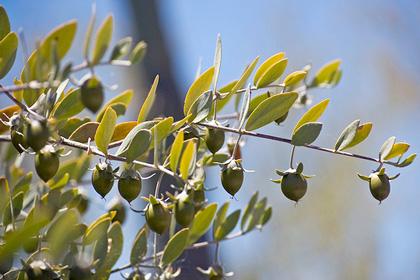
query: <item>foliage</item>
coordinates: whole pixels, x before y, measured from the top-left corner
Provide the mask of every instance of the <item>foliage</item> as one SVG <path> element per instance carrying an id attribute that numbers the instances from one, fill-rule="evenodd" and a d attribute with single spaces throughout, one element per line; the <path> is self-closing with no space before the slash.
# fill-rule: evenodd
<path id="1" fill-rule="evenodd" d="M 4 143 L 2 158 L 4 170 L 0 180 L 0 273 L 8 279 L 107 279 L 113 272 L 131 271 L 129 279 L 140 279 L 144 276 L 155 279 L 171 279 L 183 272 L 178 261 L 185 251 L 214 245 L 216 249 L 215 263 L 210 268 L 197 268 L 212 280 L 232 275 L 224 272 L 218 257 L 220 242 L 240 237 L 266 225 L 272 214 L 267 198 L 259 198 L 258 191 L 252 196 L 244 209 L 237 209 L 228 214 L 230 202 L 220 205 L 206 201 L 208 190 L 205 186 L 205 174 L 209 166 L 221 166 L 221 185 L 232 198 L 242 188 L 245 172 L 241 156 L 242 138 L 253 137 L 286 143 L 292 146 L 289 169 L 275 172 L 282 177 L 275 180 L 287 198 L 296 202 L 304 197 L 310 176 L 303 174 L 303 163 L 295 167 L 294 152 L 297 146 L 378 163 L 378 167 L 370 176 L 358 175 L 362 180 L 368 181 L 371 193 L 380 202 L 390 194 L 390 181 L 398 177 L 386 175 L 384 166 L 405 167 L 413 162 L 417 155 L 404 156 L 411 145 L 391 137 L 381 147 L 378 158 L 343 152 L 365 141 L 371 132 L 372 123 L 361 124 L 359 119 L 350 123 L 339 136 L 333 149 L 312 145 L 320 135 L 323 125 L 319 120 L 329 104 L 328 98 L 307 109 L 294 127 L 290 139 L 254 132 L 273 123 L 279 124 L 285 121 L 290 110 L 309 105 L 311 88 L 333 88 L 341 79 L 341 60 L 335 60 L 320 68 L 310 81 L 310 65 L 282 77 L 287 68 L 288 59 L 283 51 L 268 58 L 258 67 L 259 56 L 247 66 L 239 78 L 226 86 L 218 87 L 222 55 L 222 40 L 217 38 L 214 64 L 196 78 L 186 94 L 183 110 L 185 118 L 175 121 L 173 117 L 153 118 L 150 113 L 159 90 L 159 75 L 153 82 L 136 120 L 118 122 L 131 103 L 133 90 L 126 90 L 103 105 L 105 87 L 100 78 L 94 75 L 94 69 L 103 65 L 129 66 L 142 60 L 148 47 L 143 41 L 131 48 L 131 37 L 121 39 L 110 49 L 114 24 L 112 15 L 107 17 L 92 37 L 96 18 L 93 14 L 85 35 L 82 64 L 62 63 L 73 42 L 77 29 L 77 21 L 71 21 L 57 27 L 43 39 L 29 57 L 14 85 L 0 87 L 0 93 L 15 103 L 1 110 L 0 141 Z M 114 267 L 122 253 L 124 234 L 121 226 L 124 222 L 128 205 L 141 194 L 148 204 L 142 212 L 146 217 L 146 224 L 140 228 L 131 248 L 129 265 Z M 19 43 L 16 33 L 11 30 L 6 11 L 0 6 L 0 79 L 5 77 L 13 65 Z M 101 197 L 106 197 L 117 181 L 120 197 L 109 206 L 109 210 L 89 224 L 83 219 L 91 200 L 81 191 L 89 172 L 93 181 L 89 183 Z M 142 183 L 146 173 L 158 174 L 154 194 L 142 192 Z M 24 171 L 21 160 L 29 154 L 35 154 L 35 169 L 38 177 Z M 160 193 L 163 176 L 171 177 L 175 193 Z M 233 98 L 235 114 L 218 115 L 219 111 Z M 157 238 L 168 239 L 162 251 L 157 250 Z M 79 116 L 87 109 L 94 113 L 93 118 Z M 80 82 L 74 75 L 83 71 L 88 73 Z M 210 240 L 198 242 L 211 229 Z M 152 230 L 155 246 L 148 248 Z M 228 120 L 231 125 L 224 125 L 221 120 Z M 63 151 L 72 150 L 72 155 Z"/>

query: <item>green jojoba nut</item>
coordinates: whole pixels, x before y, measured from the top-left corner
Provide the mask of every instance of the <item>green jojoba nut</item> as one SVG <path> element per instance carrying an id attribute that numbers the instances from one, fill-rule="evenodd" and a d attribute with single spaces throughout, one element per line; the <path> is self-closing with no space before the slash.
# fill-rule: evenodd
<path id="1" fill-rule="evenodd" d="M 221 181 L 224 188 L 230 195 L 234 196 L 240 189 L 242 185 L 244 177 L 244 172 L 241 166 L 240 165 L 237 161 L 231 161 L 229 164 L 224 166 L 221 173 Z"/>
<path id="2" fill-rule="evenodd" d="M 96 192 L 99 194 L 104 198 L 110 191 L 113 185 L 114 181 L 114 174 L 111 165 L 108 163 L 104 162 L 102 163 L 98 163 L 95 167 L 92 173 L 92 184 Z"/>
<path id="3" fill-rule="evenodd" d="M 96 113 L 100 108 L 103 102 L 104 98 L 103 87 L 99 79 L 98 79 L 94 76 L 84 81 L 81 87 L 81 100 L 84 106 L 90 110 L 91 112 Z"/>
<path id="4" fill-rule="evenodd" d="M 390 180 L 386 174 L 378 174 L 378 172 L 374 172 L 376 173 L 372 173 L 369 177 L 370 179 L 369 183 L 370 191 L 374 198 L 381 202 L 389 196 L 390 192 Z"/>
<path id="5" fill-rule="evenodd" d="M 178 224 L 184 227 L 187 227 L 192 221 L 194 217 L 195 213 L 195 206 L 190 197 L 186 192 L 181 192 L 177 197 L 177 199 L 175 203 L 175 218 Z"/>
<path id="6" fill-rule="evenodd" d="M 136 198 L 137 198 L 141 191 L 142 185 L 141 179 L 137 173 L 133 170 L 125 170 L 121 175 L 119 180 L 118 183 L 118 189 L 121 196 L 130 203 Z"/>
<path id="7" fill-rule="evenodd" d="M 222 147 L 225 141 L 225 134 L 223 130 L 217 129 L 209 128 L 204 138 L 207 146 L 210 152 L 214 154 L 219 151 Z"/>
<path id="8" fill-rule="evenodd" d="M 28 144 L 27 144 L 24 136 L 22 132 L 24 130 L 12 129 L 11 130 L 10 134 L 11 138 L 11 141 L 13 145 L 19 153 L 22 153 L 24 150 L 22 148 L 26 149 L 28 148 Z"/>
<path id="9" fill-rule="evenodd" d="M 32 148 L 35 152 L 39 151 L 46 145 L 50 135 L 50 132 L 46 122 L 36 121 L 36 120 L 28 123 L 25 127 L 26 127 L 24 135 L 25 138 L 24 138 L 28 146 Z"/>
<path id="10" fill-rule="evenodd" d="M 164 233 L 169 226 L 171 217 L 169 211 L 166 207 L 161 201 L 154 199 L 155 201 L 153 204 L 152 202 L 147 205 L 145 216 L 147 224 L 151 230 L 159 234 L 160 234 Z"/>
<path id="11" fill-rule="evenodd" d="M 50 146 L 46 146 L 45 148 L 38 152 L 37 153 L 35 157 L 35 168 L 38 175 L 44 182 L 46 182 L 52 178 L 54 177 L 54 176 L 57 172 L 59 168 L 59 156 L 57 152 Z"/>
<path id="12" fill-rule="evenodd" d="M 293 201 L 297 202 L 306 194 L 307 188 L 307 181 L 303 175 L 298 173 L 291 172 L 284 175 L 281 182 L 281 189 L 284 195 L 289 199 Z"/>

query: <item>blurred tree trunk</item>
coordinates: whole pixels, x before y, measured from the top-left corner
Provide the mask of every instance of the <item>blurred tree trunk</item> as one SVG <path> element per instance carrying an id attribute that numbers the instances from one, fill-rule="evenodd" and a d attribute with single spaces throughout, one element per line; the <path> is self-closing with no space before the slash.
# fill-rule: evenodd
<path id="1" fill-rule="evenodd" d="M 135 32 L 135 41 L 142 40 L 146 41 L 148 45 L 146 56 L 135 76 L 139 76 L 139 82 L 148 89 L 157 73 L 160 77 L 155 105 L 152 115 L 158 115 L 173 116 L 176 121 L 183 117 L 182 108 L 182 100 L 181 95 L 176 85 L 175 79 L 173 75 L 171 61 L 171 55 L 169 51 L 164 37 L 162 31 L 159 15 L 157 1 L 143 0 L 132 0 L 128 7 L 132 13 Z M 185 255 L 184 261 L 180 262 L 180 266 L 183 270 L 182 279 L 199 279 L 200 276 L 196 270 L 196 266 L 205 267 L 209 266 L 209 251 L 206 249 L 189 251 Z M 169 187 L 171 181 L 168 179 L 163 181 L 162 187 L 162 192 L 171 191 Z M 161 249 L 164 244 L 160 244 Z"/>

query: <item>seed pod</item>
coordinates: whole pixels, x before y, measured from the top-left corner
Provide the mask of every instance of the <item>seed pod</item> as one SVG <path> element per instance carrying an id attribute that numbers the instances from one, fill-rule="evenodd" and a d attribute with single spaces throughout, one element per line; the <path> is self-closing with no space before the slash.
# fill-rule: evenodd
<path id="1" fill-rule="evenodd" d="M 225 139 L 225 134 L 223 130 L 217 129 L 209 128 L 206 135 L 205 135 L 204 139 L 208 148 L 211 153 L 215 154 L 216 152 L 220 150 L 224 143 Z"/>
<path id="2" fill-rule="evenodd" d="M 195 206 L 195 212 L 199 211 L 204 205 L 205 203 L 205 193 L 204 188 L 205 187 L 201 186 L 197 188 L 192 190 L 192 194 L 191 194 L 194 206 Z"/>
<path id="3" fill-rule="evenodd" d="M 284 195 L 289 199 L 293 201 L 298 202 L 305 194 L 307 190 L 307 182 L 305 178 L 302 174 L 294 172 L 287 172 L 283 177 L 281 183 L 281 189 Z"/>
<path id="4" fill-rule="evenodd" d="M 374 172 L 376 173 L 373 173 L 369 176 L 370 180 L 369 185 L 371 194 L 372 194 L 374 198 L 381 202 L 389 196 L 390 192 L 390 184 L 389 180 L 390 180 L 386 174 L 379 174 L 378 172 Z"/>
<path id="5" fill-rule="evenodd" d="M 126 218 L 126 208 L 121 200 L 117 197 L 114 197 L 116 198 L 112 199 L 108 206 L 107 205 L 108 211 L 115 211 L 116 213 L 116 214 L 112 220 L 112 222 L 118 221 L 121 225 L 122 224 L 125 222 Z"/>
<path id="6" fill-rule="evenodd" d="M 141 191 L 142 186 L 141 179 L 135 170 L 125 170 L 121 175 L 119 180 L 118 183 L 118 189 L 121 196 L 130 203 L 131 203 L 131 201 L 138 197 Z"/>
<path id="7" fill-rule="evenodd" d="M 24 136 L 22 132 L 23 132 L 23 129 L 14 129 L 12 128 L 10 133 L 11 139 L 11 141 L 13 145 L 19 153 L 22 153 L 24 150 L 22 148 L 26 149 L 28 148 L 28 144 L 27 144 Z"/>
<path id="8" fill-rule="evenodd" d="M 41 150 L 36 154 L 35 159 L 35 168 L 38 175 L 44 182 L 46 182 L 52 178 L 58 170 L 59 166 L 59 156 L 52 146 L 47 146 Z"/>
<path id="9" fill-rule="evenodd" d="M 221 174 L 221 181 L 224 188 L 227 192 L 233 196 L 238 192 L 242 185 L 244 176 L 244 172 L 239 162 L 234 160 L 228 164 L 223 167 Z"/>
<path id="10" fill-rule="evenodd" d="M 84 106 L 90 110 L 91 112 L 96 113 L 102 105 L 104 97 L 103 91 L 103 87 L 99 79 L 98 79 L 94 76 L 84 81 L 81 87 L 81 100 Z"/>
<path id="11" fill-rule="evenodd" d="M 114 181 L 114 173 L 110 164 L 105 162 L 101 162 L 103 163 L 98 163 L 95 167 L 92 173 L 92 184 L 96 192 L 102 196 L 104 198 L 110 191 L 113 185 Z"/>
<path id="12" fill-rule="evenodd" d="M 25 139 L 28 146 L 32 148 L 35 152 L 39 151 L 46 145 L 50 135 L 50 132 L 46 122 L 43 122 L 34 120 L 34 121 L 29 122 L 25 127 L 26 128 L 24 134 Z"/>
<path id="13" fill-rule="evenodd" d="M 146 217 L 146 221 L 150 229 L 159 234 L 160 234 L 164 233 L 167 228 L 169 227 L 170 219 L 170 213 L 169 211 L 163 203 L 163 202 L 151 196 L 150 199 L 150 203 L 147 205 L 145 217 Z"/>
<path id="14" fill-rule="evenodd" d="M 286 120 L 288 116 L 288 112 L 287 111 L 284 115 L 279 118 L 275 120 L 276 124 L 279 125 Z"/>
<path id="15" fill-rule="evenodd" d="M 175 218 L 178 224 L 184 227 L 187 227 L 192 221 L 194 217 L 195 211 L 195 206 L 193 202 L 192 203 L 191 198 L 185 191 L 181 193 L 175 198 L 177 199 L 175 203 Z"/>

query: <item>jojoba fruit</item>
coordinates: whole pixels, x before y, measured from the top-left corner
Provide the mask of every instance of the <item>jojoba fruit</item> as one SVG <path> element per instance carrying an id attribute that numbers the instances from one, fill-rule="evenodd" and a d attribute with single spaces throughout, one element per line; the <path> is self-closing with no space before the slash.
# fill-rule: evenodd
<path id="1" fill-rule="evenodd" d="M 114 173 L 110 164 L 105 162 L 101 162 L 103 163 L 98 163 L 95 167 L 92 173 L 92 184 L 96 192 L 102 196 L 104 198 L 110 191 L 113 185 L 114 181 Z"/>
<path id="2" fill-rule="evenodd" d="M 81 100 L 84 106 L 90 110 L 91 112 L 96 113 L 100 108 L 103 102 L 104 96 L 103 91 L 103 87 L 100 81 L 94 76 L 84 81 L 81 87 Z"/>
<path id="3" fill-rule="evenodd" d="M 10 135 L 11 137 L 11 141 L 13 145 L 19 153 L 22 153 L 24 150 L 22 148 L 26 149 L 28 148 L 28 144 L 27 144 L 24 136 L 22 132 L 22 130 L 15 129 L 11 129 Z"/>
<path id="4" fill-rule="evenodd" d="M 221 177 L 221 181 L 224 188 L 227 192 L 233 196 L 238 192 L 242 185 L 244 176 L 244 172 L 242 168 L 238 162 L 236 161 L 231 161 L 227 166 L 226 164 L 222 170 Z"/>
<path id="5" fill-rule="evenodd" d="M 35 168 L 38 175 L 44 182 L 46 182 L 52 178 L 56 173 L 58 171 L 59 165 L 59 156 L 57 152 L 50 146 L 46 146 L 45 148 L 38 152 L 37 153 L 35 157 Z"/>
<path id="6" fill-rule="evenodd" d="M 210 152 L 214 154 L 218 151 L 220 150 L 224 143 L 225 139 L 225 134 L 223 130 L 217 129 L 209 128 L 204 138 L 207 146 Z"/>
<path id="7" fill-rule="evenodd" d="M 390 184 L 388 176 L 385 174 L 379 174 L 377 171 L 369 176 L 370 180 L 369 183 L 370 191 L 374 198 L 378 200 L 380 202 L 387 198 L 389 196 L 390 192 Z"/>
<path id="8" fill-rule="evenodd" d="M 175 218 L 178 224 L 184 227 L 188 226 L 192 221 L 194 217 L 195 211 L 195 206 L 190 197 L 186 192 L 183 192 L 177 196 L 177 199 L 175 203 Z"/>
<path id="9" fill-rule="evenodd" d="M 130 203 L 136 198 L 137 198 L 141 191 L 142 186 L 141 179 L 137 173 L 133 170 L 125 170 L 121 175 L 119 180 L 118 183 L 118 189 L 121 196 Z"/>
<path id="10" fill-rule="evenodd" d="M 281 189 L 284 195 L 289 199 L 293 201 L 298 202 L 305 194 L 307 190 L 307 182 L 305 178 L 302 174 L 290 172 L 284 175 L 281 182 Z"/>
<path id="11" fill-rule="evenodd" d="M 196 212 L 202 208 L 205 203 L 205 192 L 203 188 L 204 187 L 200 187 L 196 189 L 193 189 L 192 192 L 192 197 Z"/>
<path id="12" fill-rule="evenodd" d="M 27 145 L 32 148 L 35 152 L 39 151 L 46 145 L 50 135 L 50 132 L 46 122 L 43 122 L 35 120 L 30 122 L 24 127 L 26 127 L 24 135 Z"/>
<path id="13" fill-rule="evenodd" d="M 147 224 L 151 230 L 159 234 L 163 234 L 168 227 L 170 222 L 170 213 L 168 209 L 166 207 L 161 201 L 154 199 L 154 201 L 149 203 L 147 206 L 145 215 Z"/>

